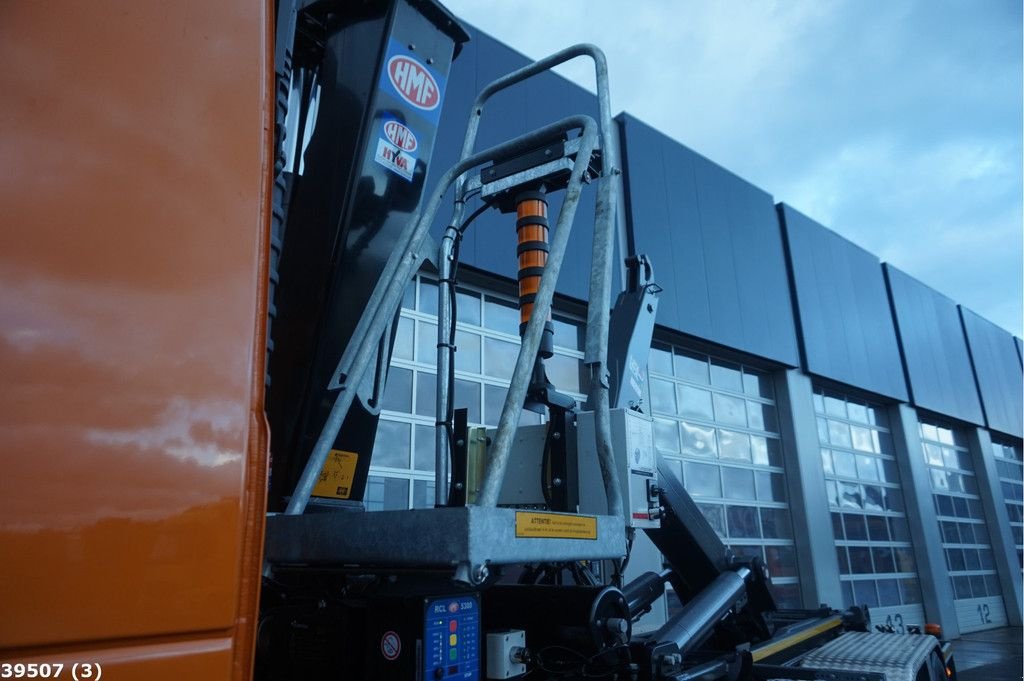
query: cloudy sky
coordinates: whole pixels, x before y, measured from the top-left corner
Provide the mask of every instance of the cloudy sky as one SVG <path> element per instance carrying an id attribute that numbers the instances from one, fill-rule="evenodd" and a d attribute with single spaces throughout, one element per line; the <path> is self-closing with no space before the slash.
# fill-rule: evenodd
<path id="1" fill-rule="evenodd" d="M 505 2 L 444 0 L 454 14 L 534 59 L 580 41 L 601 45 L 609 57 L 614 111 L 625 110 L 766 190 L 801 211 L 1017 335 L 1022 335 L 1022 10 L 1020 0 L 859 0 L 721 1 L 639 0 L 628 4 L 614 0 L 520 0 Z M 592 65 L 581 60 L 559 71 L 592 91 Z"/>

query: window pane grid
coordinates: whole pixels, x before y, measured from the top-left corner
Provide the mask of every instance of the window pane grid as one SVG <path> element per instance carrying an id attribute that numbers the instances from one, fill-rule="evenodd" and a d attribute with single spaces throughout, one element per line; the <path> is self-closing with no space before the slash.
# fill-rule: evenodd
<path id="1" fill-rule="evenodd" d="M 993 440 L 992 447 L 1003 500 L 1007 511 L 1020 565 L 1024 571 L 1024 467 L 1020 445 Z"/>
<path id="2" fill-rule="evenodd" d="M 877 608 L 920 605 L 922 601 L 897 468 L 883 407 L 815 387 L 814 395 L 822 467 L 825 474 L 826 494 L 831 512 L 833 531 L 845 605 L 865 604 Z"/>
<path id="3" fill-rule="evenodd" d="M 953 429 L 942 424 L 922 422 L 920 426 L 923 453 L 930 475 L 933 494 L 946 562 L 956 600 L 1001 596 L 1001 591 L 996 574 L 990 541 L 968 447 L 963 445 L 962 437 Z"/>
<path id="4" fill-rule="evenodd" d="M 675 376 L 671 374 L 662 374 L 651 368 L 650 373 L 653 378 L 660 378 L 664 380 L 670 380 L 679 385 L 707 390 L 712 389 L 720 395 L 741 398 L 746 400 L 774 406 L 775 404 L 774 399 L 755 394 L 738 391 L 727 388 L 698 383 L 683 377 Z"/>
<path id="5" fill-rule="evenodd" d="M 434 448 L 436 409 L 437 280 L 418 274 L 407 290 L 403 301 L 364 502 L 368 510 L 392 510 L 433 506 L 434 492 Z M 494 294 L 472 286 L 458 286 L 456 306 L 455 407 L 468 409 L 471 426 L 496 427 L 520 344 L 518 303 L 513 298 Z M 547 363 L 549 376 L 559 390 L 574 397 L 579 403 L 585 402 L 585 376 L 582 363 L 582 322 L 560 314 L 554 316 L 555 354 Z M 542 423 L 540 415 L 523 411 L 520 423 Z"/>
<path id="6" fill-rule="evenodd" d="M 655 446 L 724 543 L 739 557 L 760 557 L 769 567 L 777 600 L 785 607 L 800 607 L 797 567 L 774 397 L 768 375 L 755 369 L 662 343 L 653 343 L 649 365 L 652 411 L 655 417 Z"/>

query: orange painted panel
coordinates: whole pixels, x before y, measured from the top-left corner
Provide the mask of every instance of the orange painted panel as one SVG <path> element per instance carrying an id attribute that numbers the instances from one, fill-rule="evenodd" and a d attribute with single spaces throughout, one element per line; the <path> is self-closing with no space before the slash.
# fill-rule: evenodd
<path id="1" fill-rule="evenodd" d="M 49 665 L 50 678 L 71 679 L 76 671 L 81 679 L 90 673 L 92 679 L 116 681 L 181 681 L 185 679 L 227 679 L 231 668 L 232 639 L 227 637 L 217 638 L 134 645 L 110 649 L 72 650 L 53 654 L 24 657 L 10 657 L 0 654 L 0 661 L 23 664 Z"/>
<path id="2" fill-rule="evenodd" d="M 268 5 L 241 0 L 124 3 L 105 0 L 54 4 L 25 1 L 0 4 L 0 160 L 0 215 L 0 377 L 0 604 L 0 655 L 46 646 L 158 636 L 239 629 L 246 655 L 251 634 L 265 498 L 262 392 L 267 228 L 266 182 L 271 108 Z M 218 678 L 199 672 L 173 678 Z"/>

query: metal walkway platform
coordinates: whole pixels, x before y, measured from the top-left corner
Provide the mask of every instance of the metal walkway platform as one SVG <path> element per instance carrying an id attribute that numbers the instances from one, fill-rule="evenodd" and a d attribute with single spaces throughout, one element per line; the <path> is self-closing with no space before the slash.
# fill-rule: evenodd
<path id="1" fill-rule="evenodd" d="M 626 543 L 624 525 L 620 517 L 546 513 L 501 508 L 470 506 L 399 511 L 318 513 L 298 515 L 274 515 L 267 518 L 265 557 L 271 565 L 421 567 L 458 568 L 457 578 L 474 584 L 481 582 L 486 575 L 485 566 L 547 561 L 616 559 L 625 555 Z"/>

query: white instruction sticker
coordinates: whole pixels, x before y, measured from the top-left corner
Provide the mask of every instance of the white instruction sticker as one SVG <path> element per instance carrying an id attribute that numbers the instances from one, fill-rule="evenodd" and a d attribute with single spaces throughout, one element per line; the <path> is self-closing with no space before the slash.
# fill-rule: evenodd
<path id="1" fill-rule="evenodd" d="M 655 459 L 653 443 L 653 429 L 652 422 L 641 417 L 635 417 L 627 414 L 627 445 L 630 451 L 630 469 L 653 473 L 655 468 Z"/>

